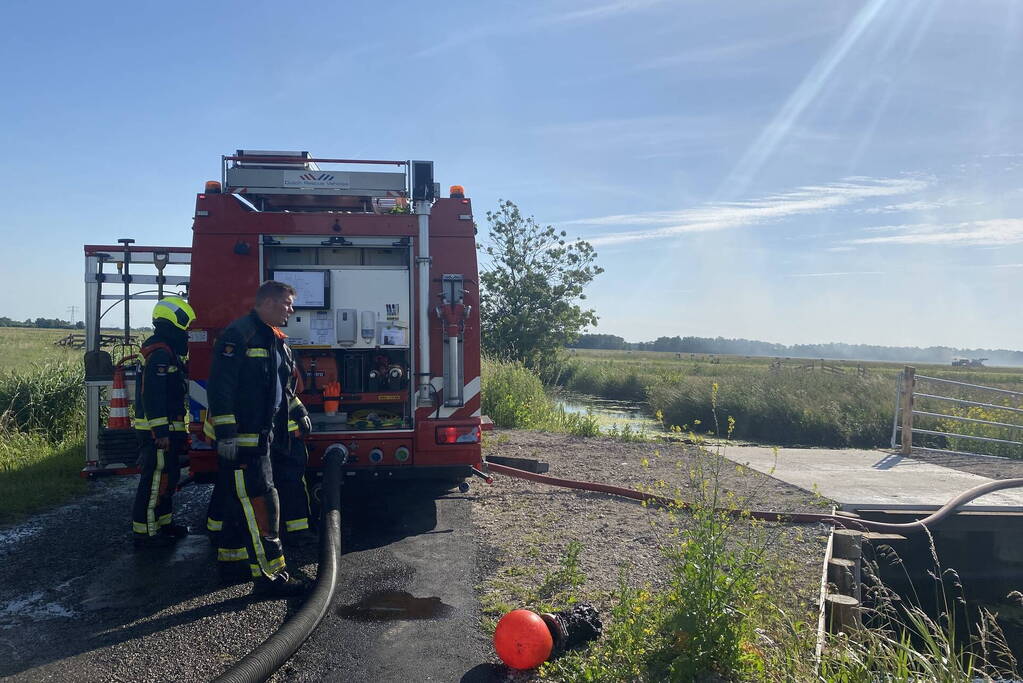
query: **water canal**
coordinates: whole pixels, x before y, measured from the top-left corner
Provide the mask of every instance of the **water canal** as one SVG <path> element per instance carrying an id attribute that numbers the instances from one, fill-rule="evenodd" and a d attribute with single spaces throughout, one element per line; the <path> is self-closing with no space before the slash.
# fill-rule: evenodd
<path id="1" fill-rule="evenodd" d="M 556 403 L 568 413 L 579 414 L 590 414 L 597 419 L 602 432 L 609 433 L 616 430 L 620 432 L 626 429 L 635 432 L 650 434 L 659 434 L 664 432 L 662 424 L 648 414 L 644 403 L 606 399 L 589 395 L 560 390 L 552 395 Z"/>

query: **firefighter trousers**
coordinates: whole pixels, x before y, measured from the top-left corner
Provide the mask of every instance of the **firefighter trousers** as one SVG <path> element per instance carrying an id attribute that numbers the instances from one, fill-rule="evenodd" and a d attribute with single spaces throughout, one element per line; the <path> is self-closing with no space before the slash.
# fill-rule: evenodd
<path id="1" fill-rule="evenodd" d="M 183 452 L 186 442 L 184 436 L 177 433 L 171 433 L 171 447 L 166 450 L 157 448 L 151 434 L 139 430 L 137 434 L 140 442 L 139 462 L 141 474 L 133 506 L 132 517 L 133 532 L 141 536 L 155 536 L 161 528 L 172 522 L 173 504 L 173 497 L 180 475 L 179 454 Z"/>
<path id="2" fill-rule="evenodd" d="M 280 499 L 282 530 L 283 535 L 310 529 L 310 501 L 305 477 L 308 455 L 305 443 L 293 433 L 274 439 L 271 455 L 271 459 L 274 484 Z"/>
<path id="3" fill-rule="evenodd" d="M 236 462 L 230 463 L 220 459 L 218 484 L 223 523 L 218 535 L 218 561 L 224 569 L 236 567 L 236 562 L 247 562 L 253 578 L 267 577 L 272 578 L 285 569 L 285 560 L 279 533 L 280 512 L 277 492 L 274 485 L 269 454 L 266 448 L 240 448 Z"/>

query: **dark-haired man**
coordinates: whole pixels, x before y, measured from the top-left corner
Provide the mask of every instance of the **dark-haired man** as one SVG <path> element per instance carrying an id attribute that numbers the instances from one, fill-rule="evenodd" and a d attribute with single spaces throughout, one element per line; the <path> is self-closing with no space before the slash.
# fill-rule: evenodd
<path id="1" fill-rule="evenodd" d="M 305 589 L 305 583 L 290 576 L 287 571 L 279 532 L 280 506 L 272 475 L 270 452 L 276 418 L 289 412 L 288 385 L 294 369 L 294 361 L 282 341 L 285 336 L 277 327 L 286 323 L 293 310 L 295 289 L 286 283 L 267 281 L 258 288 L 253 311 L 231 323 L 216 340 L 208 386 L 209 419 L 216 437 L 219 471 L 218 487 L 223 507 L 223 527 L 219 535 L 218 561 L 222 578 L 229 580 L 245 574 L 254 581 L 256 593 L 280 597 L 300 595 Z"/>

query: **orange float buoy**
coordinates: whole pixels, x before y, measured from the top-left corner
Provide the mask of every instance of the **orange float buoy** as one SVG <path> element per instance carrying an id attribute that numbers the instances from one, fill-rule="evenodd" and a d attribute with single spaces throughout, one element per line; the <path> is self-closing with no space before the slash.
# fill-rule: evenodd
<path id="1" fill-rule="evenodd" d="M 502 661 L 508 666 L 515 669 L 529 669 L 537 667 L 550 657 L 553 647 L 553 638 L 545 621 L 536 613 L 523 609 L 516 609 L 503 616 L 498 623 L 494 633 L 494 644 L 496 652 Z"/>

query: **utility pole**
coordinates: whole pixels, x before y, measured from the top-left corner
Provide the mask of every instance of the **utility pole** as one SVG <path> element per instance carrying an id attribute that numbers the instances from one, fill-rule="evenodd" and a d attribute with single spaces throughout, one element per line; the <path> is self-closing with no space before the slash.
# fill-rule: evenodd
<path id="1" fill-rule="evenodd" d="M 70 315 L 70 323 L 73 328 L 76 322 L 76 316 L 77 306 L 73 305 L 69 306 L 67 310 Z"/>

